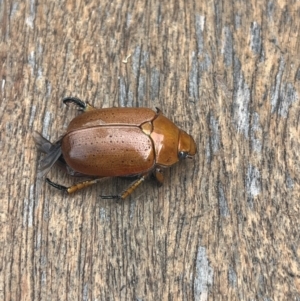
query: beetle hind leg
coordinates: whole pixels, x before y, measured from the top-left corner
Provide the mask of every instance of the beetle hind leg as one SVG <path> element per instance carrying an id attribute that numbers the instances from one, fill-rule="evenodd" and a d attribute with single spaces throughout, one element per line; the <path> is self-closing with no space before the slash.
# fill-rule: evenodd
<path id="1" fill-rule="evenodd" d="M 88 187 L 97 183 L 100 179 L 104 179 L 102 178 L 95 179 L 91 180 L 88 180 L 80 182 L 68 187 L 52 182 L 49 178 L 46 178 L 47 183 L 52 186 L 59 190 L 68 192 L 70 194 L 82 189 Z"/>
<path id="2" fill-rule="evenodd" d="M 63 99 L 63 103 L 67 105 L 67 104 L 72 103 L 73 103 L 78 106 L 78 110 L 85 112 L 93 110 L 95 110 L 95 108 L 87 102 L 85 102 L 80 99 L 76 97 L 66 97 L 64 98 Z"/>
<path id="3" fill-rule="evenodd" d="M 119 195 L 113 195 L 103 196 L 102 194 L 101 198 L 106 199 L 114 199 L 119 200 L 119 199 L 123 200 L 131 194 L 132 194 L 135 189 L 145 180 L 146 176 L 145 175 L 143 176 L 132 183 L 131 184 L 130 186 Z"/>

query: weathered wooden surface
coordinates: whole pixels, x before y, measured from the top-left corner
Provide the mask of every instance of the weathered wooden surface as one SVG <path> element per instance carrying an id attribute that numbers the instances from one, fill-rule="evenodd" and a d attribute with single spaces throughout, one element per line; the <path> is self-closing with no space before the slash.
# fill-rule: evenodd
<path id="1" fill-rule="evenodd" d="M 300 299 L 299 173 L 300 169 L 299 151 L 300 13 L 299 3 L 277 1 L 214 1 L 71 1 L 1 1 L 0 6 L 0 73 L 1 167 L 0 300 L 280 300 Z M 75 109 L 63 106 L 61 98 L 70 95 L 79 97 L 99 107 L 120 106 L 135 106 L 160 107 L 166 115 L 195 137 L 199 151 L 196 160 L 179 164 L 167 172 L 164 186 L 159 189 L 153 181 L 146 183 L 127 200 L 120 203 L 101 199 L 98 195 L 119 192 L 129 183 L 125 180 L 116 179 L 69 196 L 48 186 L 42 181 L 36 181 L 37 162 L 43 157 L 37 153 L 30 133 L 37 129 L 54 142 L 63 133 L 68 123 L 77 113 Z M 69 185 L 75 181 L 55 168 L 49 174 L 50 179 Z M 121 62 L 131 53 L 128 63 Z"/>

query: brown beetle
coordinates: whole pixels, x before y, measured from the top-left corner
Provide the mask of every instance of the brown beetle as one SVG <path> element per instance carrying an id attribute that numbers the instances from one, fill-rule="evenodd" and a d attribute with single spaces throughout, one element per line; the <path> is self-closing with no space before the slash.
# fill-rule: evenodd
<path id="1" fill-rule="evenodd" d="M 78 190 L 96 183 L 104 177 L 138 177 L 124 192 L 119 195 L 101 197 L 106 198 L 124 199 L 134 191 L 149 175 L 153 174 L 159 183 L 163 184 L 163 169 L 171 166 L 181 159 L 194 157 L 196 150 L 195 140 L 185 132 L 181 130 L 158 110 L 155 112 L 148 108 L 115 108 L 97 109 L 77 98 L 68 97 L 63 99 L 64 104 L 75 103 L 84 113 L 74 118 L 70 123 L 65 134 L 60 140 L 53 144 L 36 132 L 34 138 L 38 149 L 46 154 L 41 163 L 38 175 L 40 177 L 46 174 L 54 164 L 59 164 L 69 174 L 75 176 L 86 176 L 94 179 L 81 182 L 69 187 L 62 186 L 46 179 L 48 183 L 58 189 L 72 193 Z"/>

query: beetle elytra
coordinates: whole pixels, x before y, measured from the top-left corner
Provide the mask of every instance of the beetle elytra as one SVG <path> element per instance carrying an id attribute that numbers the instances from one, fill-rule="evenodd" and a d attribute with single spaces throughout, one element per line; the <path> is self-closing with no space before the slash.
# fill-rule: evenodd
<path id="1" fill-rule="evenodd" d="M 154 111 L 148 108 L 113 108 L 97 109 L 89 104 L 75 97 L 68 97 L 63 99 L 64 104 L 75 103 L 83 113 L 74 118 L 70 123 L 66 132 L 60 140 L 53 144 L 38 133 L 34 132 L 34 139 L 38 149 L 46 154 L 40 165 L 38 177 L 45 175 L 54 164 L 58 164 L 69 174 L 73 176 L 82 176 L 91 178 L 90 180 L 84 181 L 68 187 L 63 186 L 46 179 L 51 186 L 71 193 L 99 182 L 100 179 L 107 177 L 136 177 L 137 179 L 121 194 L 101 197 L 112 199 L 124 199 L 132 193 L 149 175 L 153 174 L 159 183 L 164 183 L 163 170 L 175 164 L 181 159 L 194 157 L 197 151 L 194 139 L 184 131 L 180 129 L 171 121 L 162 114 L 160 110 Z"/>

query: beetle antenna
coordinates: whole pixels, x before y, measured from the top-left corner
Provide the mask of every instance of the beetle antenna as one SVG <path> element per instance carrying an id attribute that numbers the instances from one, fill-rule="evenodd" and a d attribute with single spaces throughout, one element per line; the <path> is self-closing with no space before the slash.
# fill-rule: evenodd
<path id="1" fill-rule="evenodd" d="M 68 103 L 72 103 L 76 104 L 79 108 L 80 111 L 84 111 L 85 110 L 87 105 L 86 104 L 85 102 L 80 99 L 76 97 L 67 97 L 63 98 L 63 103 L 67 105 Z"/>

